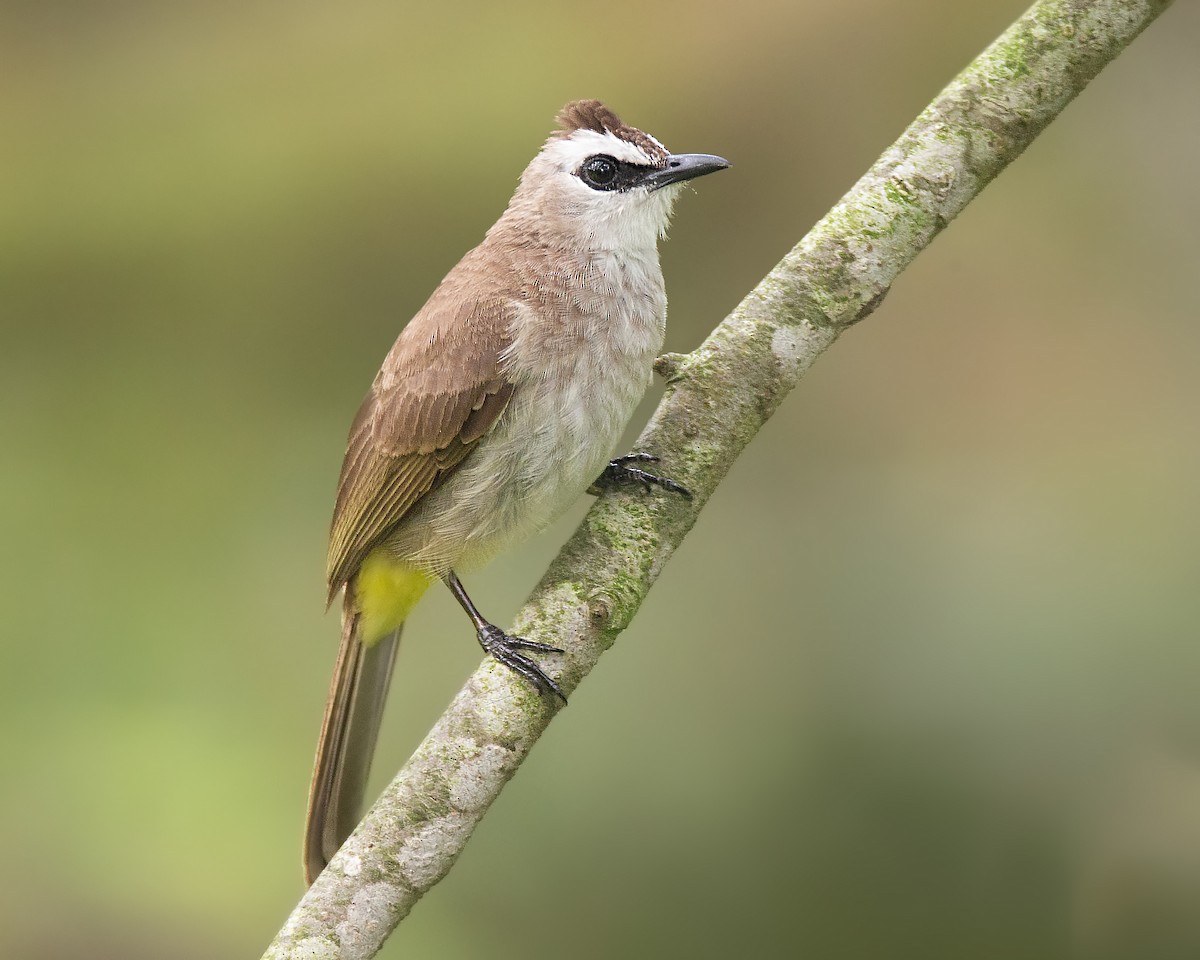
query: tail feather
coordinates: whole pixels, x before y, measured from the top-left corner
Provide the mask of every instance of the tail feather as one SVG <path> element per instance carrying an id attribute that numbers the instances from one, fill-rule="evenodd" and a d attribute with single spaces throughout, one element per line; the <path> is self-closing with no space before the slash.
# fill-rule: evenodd
<path id="1" fill-rule="evenodd" d="M 369 644 L 361 640 L 360 615 L 352 606 L 352 590 L 348 585 L 344 604 L 342 634 L 318 746 L 310 789 L 304 848 L 304 864 L 307 883 L 312 883 L 357 824 L 362 809 L 366 785 L 400 637 L 400 628 Z"/>

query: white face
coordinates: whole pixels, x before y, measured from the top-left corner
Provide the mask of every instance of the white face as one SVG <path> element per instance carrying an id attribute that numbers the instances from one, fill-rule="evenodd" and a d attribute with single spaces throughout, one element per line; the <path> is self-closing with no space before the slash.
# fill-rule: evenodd
<path id="1" fill-rule="evenodd" d="M 559 230 L 578 234 L 581 243 L 592 247 L 635 249 L 654 248 L 658 239 L 665 234 L 680 184 L 672 184 L 655 190 L 642 185 L 624 189 L 597 189 L 578 174 L 590 158 L 606 157 L 649 170 L 657 167 L 655 159 L 637 146 L 612 134 L 579 129 L 568 137 L 550 140 L 530 165 L 522 179 L 522 187 L 533 189 L 542 215 L 553 217 Z"/>

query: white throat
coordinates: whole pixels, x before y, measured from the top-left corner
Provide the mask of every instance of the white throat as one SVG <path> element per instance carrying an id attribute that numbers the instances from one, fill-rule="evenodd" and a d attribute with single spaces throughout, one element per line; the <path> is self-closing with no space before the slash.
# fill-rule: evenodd
<path id="1" fill-rule="evenodd" d="M 528 224 L 535 218 L 557 236 L 578 249 L 615 252 L 626 251 L 637 256 L 656 250 L 657 241 L 665 236 L 680 185 L 674 184 L 655 190 L 640 187 L 625 191 L 597 190 L 584 183 L 576 173 L 589 157 L 602 154 L 627 163 L 654 166 L 655 159 L 636 145 L 607 132 L 576 130 L 568 137 L 551 139 L 527 167 L 509 210 Z"/>

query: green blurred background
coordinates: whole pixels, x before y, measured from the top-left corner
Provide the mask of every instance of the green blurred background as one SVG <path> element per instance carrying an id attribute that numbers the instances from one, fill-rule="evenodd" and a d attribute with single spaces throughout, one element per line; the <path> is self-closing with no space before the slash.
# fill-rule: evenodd
<path id="1" fill-rule="evenodd" d="M 5 418 L 0 514 L 5 605 L 0 667 L 0 957 L 257 958 L 300 894 L 299 840 L 311 757 L 337 638 L 336 616 L 322 616 L 324 540 L 346 428 L 387 347 L 442 275 L 494 220 L 563 101 L 596 95 L 676 149 L 725 154 L 735 167 L 684 197 L 663 259 L 672 305 L 668 349 L 690 350 L 964 64 L 1025 8 L 1024 0 L 604 4 L 134 3 L 7 3 L 0 17 L 0 389 Z M 384 957 L 1192 957 L 1200 955 L 1200 563 L 1200 337 L 1195 307 L 1200 10 L 1181 2 L 1146 33 L 899 280 L 883 308 L 825 356 L 733 470 L 627 632 L 555 723 L 451 872 L 399 929 Z M 375 779 L 386 782 L 481 657 L 448 593 L 433 591 L 407 631 Z M 481 608 L 506 623 L 583 510 L 470 582 Z"/>

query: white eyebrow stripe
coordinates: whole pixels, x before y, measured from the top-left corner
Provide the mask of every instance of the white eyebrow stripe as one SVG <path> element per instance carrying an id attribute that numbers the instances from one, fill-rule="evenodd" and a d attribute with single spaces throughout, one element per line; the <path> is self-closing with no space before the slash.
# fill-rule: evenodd
<path id="1" fill-rule="evenodd" d="M 639 165 L 656 166 L 656 161 L 639 147 L 608 132 L 600 133 L 590 130 L 575 130 L 568 138 L 553 141 L 545 148 L 547 155 L 553 158 L 562 169 L 574 172 L 587 157 L 599 154 L 605 154 L 623 161 Z"/>

